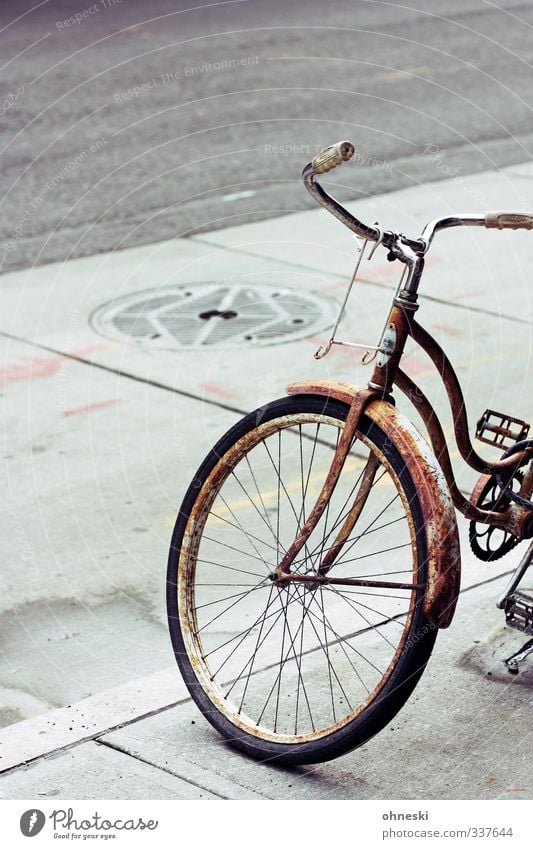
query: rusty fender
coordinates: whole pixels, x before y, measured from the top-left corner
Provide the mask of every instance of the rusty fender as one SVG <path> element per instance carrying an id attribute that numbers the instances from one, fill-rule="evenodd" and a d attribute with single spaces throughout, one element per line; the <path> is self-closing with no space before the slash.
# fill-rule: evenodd
<path id="1" fill-rule="evenodd" d="M 455 512 L 443 473 L 429 445 L 412 423 L 391 404 L 384 400 L 372 400 L 363 411 L 385 434 L 398 449 L 410 473 L 418 493 L 426 535 L 428 558 L 428 582 L 424 599 L 424 612 L 432 624 L 439 628 L 447 628 L 451 622 L 457 601 L 460 587 L 460 553 L 459 538 Z M 288 395 L 307 394 L 327 396 L 351 405 L 358 388 L 348 383 L 335 381 L 303 381 L 290 384 L 287 388 Z"/>

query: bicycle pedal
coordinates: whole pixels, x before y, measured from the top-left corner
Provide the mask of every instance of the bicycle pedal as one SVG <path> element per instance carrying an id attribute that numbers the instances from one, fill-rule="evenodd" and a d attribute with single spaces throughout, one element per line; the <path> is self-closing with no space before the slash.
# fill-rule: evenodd
<path id="1" fill-rule="evenodd" d="M 526 438 L 531 426 L 526 422 L 520 419 L 493 410 L 487 409 L 477 423 L 476 430 L 476 438 L 481 442 L 506 448 L 510 447 L 517 442 Z"/>
<path id="2" fill-rule="evenodd" d="M 533 639 L 530 639 L 517 651 L 503 661 L 507 667 L 508 671 L 512 674 L 516 675 L 520 670 L 520 664 L 524 662 L 528 656 L 533 653 Z"/>
<path id="3" fill-rule="evenodd" d="M 533 597 L 519 590 L 516 590 L 509 595 L 505 601 L 504 607 L 506 620 L 506 624 L 510 627 L 514 628 L 528 634 L 533 634 Z"/>

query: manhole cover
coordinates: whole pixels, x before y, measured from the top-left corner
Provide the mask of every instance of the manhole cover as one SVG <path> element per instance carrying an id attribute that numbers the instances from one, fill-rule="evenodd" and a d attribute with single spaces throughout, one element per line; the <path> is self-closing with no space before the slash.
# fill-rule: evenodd
<path id="1" fill-rule="evenodd" d="M 307 292 L 268 285 L 207 284 L 168 287 L 141 292 L 117 299 L 98 308 L 91 317 L 91 324 L 101 334 L 119 340 L 133 338 L 145 344 L 166 349 L 217 347 L 236 347 L 275 344 L 311 335 L 331 325 L 334 319 L 334 307 L 330 302 Z"/>

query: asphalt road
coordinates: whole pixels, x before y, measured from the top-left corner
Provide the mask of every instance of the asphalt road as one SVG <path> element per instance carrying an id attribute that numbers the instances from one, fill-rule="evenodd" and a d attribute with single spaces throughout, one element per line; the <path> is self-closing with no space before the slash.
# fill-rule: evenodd
<path id="1" fill-rule="evenodd" d="M 299 179 L 301 168 L 320 147 L 345 136 L 355 141 L 358 153 L 354 165 L 335 178 L 340 196 L 352 198 L 529 160 L 533 146 L 531 107 L 533 100 L 533 5 L 515 0 L 503 0 L 499 7 L 488 0 L 411 0 L 410 6 L 366 0 L 288 2 L 279 0 L 229 0 L 217 3 L 122 0 L 43 0 L 4 0 L 0 7 L 1 80 L 1 204 L 0 267 L 6 270 L 242 223 L 313 206 Z"/>

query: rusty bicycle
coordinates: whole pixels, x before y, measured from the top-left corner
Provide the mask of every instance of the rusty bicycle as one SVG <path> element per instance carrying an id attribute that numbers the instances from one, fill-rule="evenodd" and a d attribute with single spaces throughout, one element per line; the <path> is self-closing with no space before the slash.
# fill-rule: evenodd
<path id="1" fill-rule="evenodd" d="M 461 386 L 445 351 L 415 318 L 425 257 L 437 233 L 450 227 L 533 228 L 533 214 L 504 212 L 450 216 L 429 222 L 417 239 L 362 222 L 325 191 L 315 178 L 353 157 L 353 144 L 340 142 L 320 152 L 303 171 L 303 181 L 313 197 L 361 239 L 357 264 L 328 343 L 314 355 L 321 359 L 336 344 L 365 349 L 364 361 L 374 361 L 372 377 L 365 389 L 337 381 L 303 381 L 289 384 L 286 395 L 243 417 L 217 442 L 196 473 L 179 510 L 170 549 L 167 580 L 168 618 L 174 653 L 187 687 L 201 711 L 226 740 L 253 757 L 285 764 L 303 764 L 329 760 L 366 742 L 393 718 L 413 691 L 429 659 L 439 629 L 450 625 L 459 593 L 460 551 L 455 508 L 469 520 L 472 550 L 479 557 L 490 562 L 533 535 L 533 440 L 527 438 L 529 426 L 520 419 L 487 410 L 478 423 L 476 436 L 503 449 L 502 459 L 489 463 L 472 446 Z M 366 246 L 386 249 L 388 259 L 404 266 L 378 345 L 337 341 L 336 332 Z M 481 476 L 468 500 L 456 484 L 444 431 L 429 400 L 400 366 L 407 339 L 412 339 L 427 353 L 444 382 L 453 416 L 456 443 L 463 460 Z M 510 626 L 533 635 L 533 598 L 519 587 L 533 556 L 532 542 L 499 603 Z M 429 442 L 394 405 L 394 386 L 407 396 L 425 423 Z M 533 648 L 532 639 L 508 661 L 511 671 Z"/>

